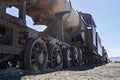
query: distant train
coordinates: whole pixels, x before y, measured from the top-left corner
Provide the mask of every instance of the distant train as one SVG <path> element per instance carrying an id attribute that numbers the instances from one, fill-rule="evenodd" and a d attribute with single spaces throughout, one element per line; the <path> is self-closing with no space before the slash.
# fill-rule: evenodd
<path id="1" fill-rule="evenodd" d="M 16 0 L 1 0 L 0 3 L 0 67 L 1 69 L 9 67 L 9 66 L 14 67 L 18 66 L 22 68 L 33 70 L 37 71 L 46 69 L 49 67 L 55 69 L 60 69 L 83 64 L 90 64 L 107 63 L 107 52 L 103 46 L 102 46 L 100 37 L 99 36 L 97 31 L 96 33 L 96 26 L 94 21 L 91 15 L 86 13 L 78 12 L 72 7 L 70 0 L 20 0 L 22 1 Z M 26 15 L 30 16 L 33 20 L 35 25 L 40 25 L 42 24 L 47 26 L 46 30 L 42 32 L 39 32 L 30 28 L 26 25 L 26 18 L 25 20 Z M 19 17 L 15 17 L 11 15 L 6 13 L 6 9 L 7 7 L 11 7 L 13 6 L 19 9 Z"/>

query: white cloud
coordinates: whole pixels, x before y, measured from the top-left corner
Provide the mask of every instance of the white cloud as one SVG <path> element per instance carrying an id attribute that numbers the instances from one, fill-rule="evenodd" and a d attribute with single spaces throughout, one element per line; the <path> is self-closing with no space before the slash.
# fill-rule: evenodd
<path id="1" fill-rule="evenodd" d="M 111 49 L 108 49 L 107 52 L 109 57 L 118 57 L 119 56 L 120 58 L 120 48 L 115 48 Z"/>

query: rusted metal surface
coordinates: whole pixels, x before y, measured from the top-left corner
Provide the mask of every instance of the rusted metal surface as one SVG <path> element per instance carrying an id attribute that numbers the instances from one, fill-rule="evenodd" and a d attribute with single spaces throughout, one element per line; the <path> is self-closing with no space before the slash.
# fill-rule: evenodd
<path id="1" fill-rule="evenodd" d="M 1 0 L 0 3 L 1 7 L 0 8 L 0 28 L 2 28 L 4 29 L 2 30 L 6 32 L 2 35 L 1 34 L 1 39 L 3 39 L 3 43 L 1 43 L 0 50 L 1 53 L 14 54 L 18 54 L 23 50 L 24 46 L 21 44 L 23 44 L 22 41 L 26 39 L 24 32 L 25 34 L 27 30 L 26 31 L 27 27 L 26 29 L 26 23 L 25 19 L 26 11 L 25 12 L 26 8 L 26 3 L 22 1 L 19 2 L 15 0 L 7 1 Z M 6 8 L 11 6 L 15 6 L 16 8 L 16 6 L 20 8 L 18 8 L 19 10 L 19 18 L 15 17 L 12 16 L 6 13 Z"/>
<path id="2" fill-rule="evenodd" d="M 76 65 L 77 64 L 82 63 L 82 59 L 84 63 L 94 63 L 101 60 L 99 59 L 103 56 L 106 60 L 107 58 L 107 54 L 103 48 L 102 47 L 101 41 L 99 37 L 97 35 L 95 22 L 90 14 L 79 12 L 76 11 L 71 4 L 70 0 L 0 0 L 0 54 L 5 54 L 4 59 L 3 57 L 2 59 L 0 55 L 0 62 L 1 61 L 8 59 L 10 57 L 7 57 L 8 54 L 13 56 L 14 58 L 14 55 L 19 55 L 19 61 L 20 59 L 24 59 L 25 68 L 28 69 L 33 69 L 34 64 L 33 65 L 31 57 L 33 58 L 33 62 L 35 58 L 36 59 L 41 58 L 35 62 L 36 63 L 38 63 L 37 67 L 38 69 L 40 64 L 42 60 L 43 61 L 40 55 L 40 54 L 36 57 L 35 57 L 38 53 L 37 54 L 33 52 L 34 48 L 38 45 L 40 46 L 38 48 L 44 47 L 45 57 L 44 63 L 42 67 L 46 66 L 47 61 L 48 62 L 53 62 L 49 60 L 48 61 L 46 60 L 48 56 L 47 55 L 47 50 L 45 49 L 49 49 L 49 56 L 55 56 L 51 54 L 55 53 L 56 59 L 58 61 L 59 67 L 62 67 L 65 63 L 66 60 L 66 66 L 70 66 L 72 64 Z M 33 20 L 35 25 L 43 24 L 47 26 L 46 30 L 41 33 L 26 26 L 26 15 L 30 16 Z M 15 17 L 11 15 L 6 13 L 6 8 L 15 6 L 19 11 L 18 16 L 19 17 Z M 57 51 L 54 51 L 54 47 L 50 48 L 51 45 L 55 45 L 59 46 L 59 50 L 63 50 L 64 48 L 64 51 L 61 51 L 58 55 Z M 64 56 L 64 58 L 68 58 L 63 60 L 60 56 Z M 71 50 L 70 56 L 68 51 L 65 50 Z M 60 64 L 60 60 L 64 62 Z M 72 46 L 75 49 L 71 49 Z M 68 60 L 71 58 L 72 60 Z M 34 54 L 36 55 L 32 55 L 32 54 Z M 43 49 L 38 49 L 41 50 Z"/>

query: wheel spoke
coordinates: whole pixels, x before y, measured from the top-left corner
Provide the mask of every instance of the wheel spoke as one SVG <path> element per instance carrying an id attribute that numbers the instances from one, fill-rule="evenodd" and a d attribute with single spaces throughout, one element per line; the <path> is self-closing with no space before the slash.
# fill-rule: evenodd
<path id="1" fill-rule="evenodd" d="M 36 62 L 38 60 L 36 59 L 32 59 L 31 62 L 32 64 L 32 62 Z"/>
<path id="2" fill-rule="evenodd" d="M 56 61 L 56 59 L 52 59 L 52 61 Z"/>
<path id="3" fill-rule="evenodd" d="M 35 45 L 32 50 L 32 54 L 36 53 L 41 50 L 37 47 Z"/>
<path id="4" fill-rule="evenodd" d="M 45 56 L 43 50 L 40 50 L 39 57 L 39 62 L 41 66 L 44 62 L 44 58 Z"/>

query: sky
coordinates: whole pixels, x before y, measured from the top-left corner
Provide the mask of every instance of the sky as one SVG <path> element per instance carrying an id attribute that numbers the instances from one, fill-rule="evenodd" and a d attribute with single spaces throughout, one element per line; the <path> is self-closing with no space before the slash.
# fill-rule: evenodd
<path id="1" fill-rule="evenodd" d="M 109 57 L 113 57 L 120 56 L 120 0 L 71 0 L 72 3 L 75 8 L 79 11 L 92 14 L 92 15 L 97 26 L 97 30 L 100 36 L 102 41 L 102 45 L 104 45 L 107 50 L 108 54 Z"/>
<path id="2" fill-rule="evenodd" d="M 71 0 L 72 4 L 76 10 L 80 11 L 81 12 L 92 14 L 92 15 L 97 26 L 97 30 L 100 36 L 102 41 L 102 46 L 103 44 L 106 49 L 108 53 L 108 56 L 111 57 L 115 57 L 120 56 L 120 0 Z M 33 28 L 38 31 L 42 31 L 46 28 L 43 26 L 34 26 L 32 25 L 33 23 L 32 19 L 29 17 L 27 17 L 27 25 L 31 27 L 32 28 Z M 7 9 L 7 11 L 8 13 L 13 14 L 17 16 L 16 14 L 18 14 L 15 10 L 14 12 L 14 7 L 12 11 L 12 9 Z"/>

